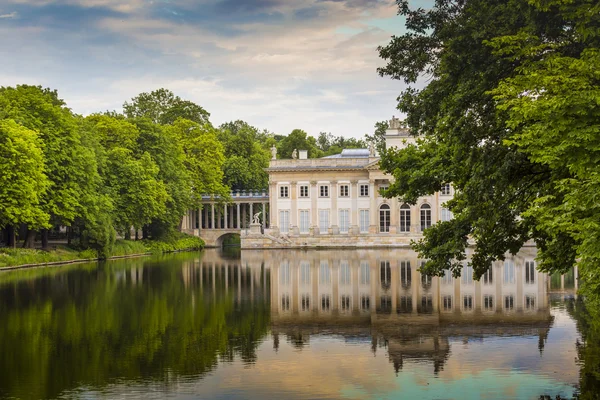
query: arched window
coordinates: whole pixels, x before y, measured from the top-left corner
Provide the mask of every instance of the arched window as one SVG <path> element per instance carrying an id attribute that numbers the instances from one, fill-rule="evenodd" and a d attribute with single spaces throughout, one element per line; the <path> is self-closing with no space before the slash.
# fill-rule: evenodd
<path id="1" fill-rule="evenodd" d="M 420 219 L 421 231 L 423 231 L 428 228 L 431 227 L 431 208 L 429 204 L 424 204 L 421 206 L 420 213 Z"/>
<path id="2" fill-rule="evenodd" d="M 411 221 L 411 217 L 410 212 L 411 214 L 410 206 L 407 204 L 403 204 L 400 208 L 400 232 L 410 232 Z"/>
<path id="3" fill-rule="evenodd" d="M 379 231 L 382 233 L 387 233 L 389 232 L 390 222 L 390 209 L 389 205 L 385 204 L 382 204 L 380 208 L 379 214 L 380 218 L 380 224 Z"/>

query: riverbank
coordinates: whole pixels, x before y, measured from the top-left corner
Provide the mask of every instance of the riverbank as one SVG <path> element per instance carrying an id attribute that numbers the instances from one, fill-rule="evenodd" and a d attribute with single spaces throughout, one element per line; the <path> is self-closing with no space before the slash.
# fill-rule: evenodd
<path id="1" fill-rule="evenodd" d="M 58 264 L 99 260 L 97 254 L 93 249 L 79 249 L 66 246 L 58 246 L 48 251 L 45 250 L 16 248 L 0 248 L 0 270 L 15 267 L 52 265 Z M 204 248 L 204 243 L 202 239 L 192 236 L 186 235 L 171 241 L 136 240 L 117 240 L 115 243 L 108 259 L 136 256 L 168 253 L 180 251 L 195 250 L 200 250 Z"/>

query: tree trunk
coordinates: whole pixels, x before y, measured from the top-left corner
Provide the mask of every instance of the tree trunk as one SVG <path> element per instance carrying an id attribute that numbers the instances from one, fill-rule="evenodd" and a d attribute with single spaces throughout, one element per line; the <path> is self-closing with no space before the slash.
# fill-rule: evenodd
<path id="1" fill-rule="evenodd" d="M 145 225 L 142 229 L 142 239 L 146 239 L 145 240 L 149 238 L 149 232 L 150 228 L 149 225 Z"/>
<path id="2" fill-rule="evenodd" d="M 67 228 L 67 241 L 68 245 L 71 245 L 72 233 L 72 229 L 69 225 Z"/>
<path id="3" fill-rule="evenodd" d="M 6 239 L 6 243 L 8 247 L 16 248 L 16 232 L 14 227 L 13 226 L 9 226 L 7 227 L 6 228 L 6 235 L 7 235 Z"/>
<path id="4" fill-rule="evenodd" d="M 135 239 L 136 241 L 140 239 L 139 238 L 138 229 L 136 229 L 135 232 Z"/>
<path id="5" fill-rule="evenodd" d="M 46 250 L 47 248 L 48 250 L 48 242 L 49 230 L 47 229 L 42 229 L 41 231 L 42 249 Z"/>
<path id="6" fill-rule="evenodd" d="M 131 240 L 131 232 L 130 228 L 125 231 L 124 239 L 127 240 Z"/>
<path id="7" fill-rule="evenodd" d="M 29 229 L 28 228 L 27 233 L 22 247 L 25 248 L 34 248 L 35 246 L 35 239 L 37 231 Z"/>

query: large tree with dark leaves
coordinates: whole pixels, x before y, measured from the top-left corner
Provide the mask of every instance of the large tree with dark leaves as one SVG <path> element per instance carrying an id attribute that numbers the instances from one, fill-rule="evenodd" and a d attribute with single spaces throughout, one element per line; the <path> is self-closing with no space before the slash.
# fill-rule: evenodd
<path id="1" fill-rule="evenodd" d="M 388 193 L 413 203 L 421 196 L 438 191 L 443 183 L 452 182 L 457 192 L 448 205 L 456 218 L 434 225 L 414 247 L 428 260 L 423 270 L 428 274 L 440 276 L 446 268 L 459 276 L 469 238 L 477 243 L 471 263 L 478 278 L 487 270 L 493 260 L 502 259 L 507 252 L 516 252 L 527 240 L 534 239 L 539 248 L 542 269 L 559 271 L 570 267 L 577 258 L 598 260 L 600 245 L 584 244 L 583 230 L 599 231 L 598 201 L 591 200 L 598 189 L 590 179 L 584 182 L 582 177 L 590 173 L 597 174 L 598 163 L 593 162 L 600 150 L 598 130 L 598 73 L 583 66 L 597 54 L 599 31 L 597 3 L 590 0 L 437 0 L 432 10 L 411 9 L 407 1 L 398 1 L 400 14 L 406 17 L 408 32 L 378 50 L 388 64 L 378 70 L 380 74 L 404 80 L 410 87 L 400 95 L 399 109 L 407 114 L 407 122 L 413 134 L 420 135 L 419 144 L 402 150 L 390 149 L 383 154 L 381 165 L 396 178 Z M 578 65 L 584 76 L 574 88 L 585 91 L 585 95 L 570 98 L 567 80 L 576 78 L 573 67 Z M 573 144 L 585 137 L 587 150 L 593 154 L 587 163 L 580 163 Z M 585 215 L 587 225 L 572 230 L 578 215 Z M 577 189 L 585 195 L 577 205 L 571 203 Z M 563 135 L 572 146 L 561 150 Z M 580 138 L 574 134 L 568 121 L 574 122 Z M 545 106 L 535 107 L 537 99 L 546 101 Z M 428 82 L 424 89 L 417 89 L 419 82 Z M 558 122 L 561 128 L 546 132 Z M 569 215 L 565 218 L 560 212 L 561 208 Z"/>

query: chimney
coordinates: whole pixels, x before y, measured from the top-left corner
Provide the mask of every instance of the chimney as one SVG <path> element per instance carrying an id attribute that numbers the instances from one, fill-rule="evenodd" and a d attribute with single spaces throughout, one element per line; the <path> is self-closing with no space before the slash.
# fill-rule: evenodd
<path id="1" fill-rule="evenodd" d="M 305 150 L 299 150 L 299 159 L 305 159 L 309 158 L 307 156 L 307 152 L 309 151 Z"/>

